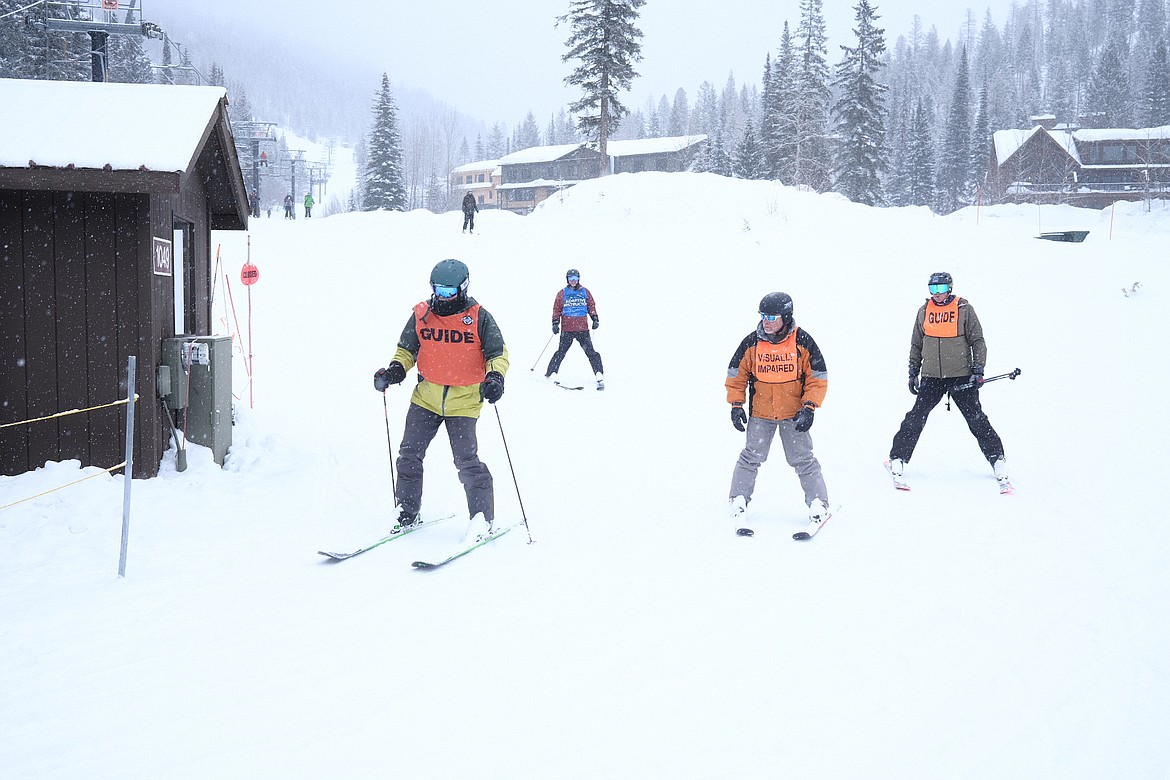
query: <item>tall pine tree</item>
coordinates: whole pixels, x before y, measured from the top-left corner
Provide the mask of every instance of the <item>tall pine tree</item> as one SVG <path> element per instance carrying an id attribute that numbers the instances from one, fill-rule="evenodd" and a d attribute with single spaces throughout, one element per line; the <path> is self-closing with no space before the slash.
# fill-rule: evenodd
<path id="1" fill-rule="evenodd" d="M 908 137 L 907 161 L 906 204 L 933 207 L 935 202 L 934 147 L 932 138 L 930 117 L 921 98 L 917 101 Z"/>
<path id="2" fill-rule="evenodd" d="M 969 78 L 966 48 L 961 53 L 943 136 L 938 169 L 937 200 L 937 211 L 944 214 L 950 213 L 969 203 L 972 186 L 970 181 L 971 137 L 972 131 Z"/>
<path id="3" fill-rule="evenodd" d="M 363 209 L 367 211 L 382 210 L 405 211 L 407 207 L 406 188 L 400 132 L 398 125 L 397 108 L 390 86 L 388 74 L 383 73 L 381 86 L 373 105 L 373 122 L 368 142 Z"/>
<path id="4" fill-rule="evenodd" d="M 801 0 L 801 17 L 796 36 L 799 46 L 796 56 L 795 78 L 796 102 L 794 107 L 793 136 L 794 147 L 792 184 L 807 187 L 819 192 L 830 190 L 832 164 L 827 135 L 827 129 L 831 96 L 826 44 L 827 38 L 822 10 L 822 0 Z"/>
<path id="5" fill-rule="evenodd" d="M 628 110 L 618 99 L 618 94 L 629 89 L 633 78 L 638 75 L 632 66 L 642 59 L 641 42 L 642 32 L 635 26 L 639 10 L 647 0 L 573 0 L 568 14 L 558 17 L 558 23 L 569 23 L 571 33 L 566 45 L 570 48 L 561 61 L 580 60 L 579 64 L 565 80 L 565 84 L 582 87 L 584 95 L 569 106 L 571 111 L 580 113 L 578 125 L 582 133 L 588 140 L 598 142 L 600 175 L 608 173 L 607 143 L 610 136 Z"/>
<path id="6" fill-rule="evenodd" d="M 885 92 L 889 88 L 877 78 L 884 65 L 881 56 L 885 50 L 884 30 L 875 26 L 878 16 L 868 0 L 859 0 L 855 10 L 857 47 L 840 46 L 845 55 L 837 66 L 834 84 L 840 96 L 832 110 L 838 142 L 834 161 L 835 189 L 853 201 L 869 205 L 884 204 L 881 176 L 887 169 Z"/>

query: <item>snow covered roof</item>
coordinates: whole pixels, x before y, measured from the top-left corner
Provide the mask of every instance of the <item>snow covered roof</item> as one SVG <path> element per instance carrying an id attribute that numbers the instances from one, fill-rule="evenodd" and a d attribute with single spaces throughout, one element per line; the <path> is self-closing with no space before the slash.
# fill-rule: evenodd
<path id="1" fill-rule="evenodd" d="M 996 131 L 993 135 L 994 148 L 997 162 L 1002 165 L 1013 155 L 1034 135 L 1039 132 L 1046 133 L 1079 164 L 1083 163 L 1075 142 L 1093 143 L 1098 142 L 1160 139 L 1170 139 L 1170 125 L 1152 128 L 1134 129 L 1079 129 L 1075 130 L 1059 129 L 1046 130 L 1038 125 L 1028 130 L 1017 129 Z"/>
<path id="2" fill-rule="evenodd" d="M 497 185 L 496 190 L 511 190 L 540 187 L 563 188 L 577 184 L 580 180 L 553 180 L 541 178 L 526 182 Z"/>
<path id="3" fill-rule="evenodd" d="M 498 160 L 494 159 L 467 163 L 452 169 L 452 173 L 457 173 L 484 170 L 491 168 L 496 168 L 498 164 Z"/>
<path id="4" fill-rule="evenodd" d="M 216 119 L 218 105 L 227 97 L 225 88 L 213 87 L 0 79 L 0 156 L 0 167 L 26 168 L 30 165 L 114 170 L 185 171 L 191 166 L 211 123 Z"/>
<path id="5" fill-rule="evenodd" d="M 676 152 L 707 139 L 707 135 L 698 135 L 611 141 L 607 145 L 607 154 L 611 157 L 622 157 L 646 154 Z M 586 145 L 584 144 L 564 144 L 549 146 L 533 147 L 510 154 L 500 158 L 499 163 L 503 165 L 544 162 L 550 162 L 561 158 Z"/>

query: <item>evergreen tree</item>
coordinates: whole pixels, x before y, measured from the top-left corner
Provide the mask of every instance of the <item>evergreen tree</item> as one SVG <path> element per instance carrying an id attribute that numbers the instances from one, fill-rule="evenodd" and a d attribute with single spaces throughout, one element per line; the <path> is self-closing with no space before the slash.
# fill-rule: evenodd
<path id="1" fill-rule="evenodd" d="M 934 180 L 934 146 L 931 134 L 931 121 L 921 97 L 917 102 L 908 137 L 907 164 L 907 186 L 905 199 L 907 205 L 931 206 L 935 203 Z"/>
<path id="2" fill-rule="evenodd" d="M 878 16 L 868 0 L 859 0 L 855 8 L 857 47 L 840 46 L 844 55 L 836 70 L 834 85 L 840 96 L 832 110 L 835 122 L 835 130 L 839 140 L 834 161 L 835 189 L 853 201 L 869 205 L 884 204 L 881 176 L 887 170 L 885 94 L 889 87 L 879 81 L 878 76 L 885 64 L 881 58 L 885 49 L 884 30 L 875 26 Z"/>
<path id="3" fill-rule="evenodd" d="M 977 192 L 981 190 L 986 176 L 993 148 L 993 134 L 990 126 L 989 105 L 989 88 L 984 84 L 980 91 L 980 97 L 971 139 L 971 154 L 968 178 L 975 185 Z"/>
<path id="4" fill-rule="evenodd" d="M 752 180 L 759 180 L 768 178 L 767 163 L 753 127 L 750 116 L 746 121 L 744 133 L 732 159 L 732 167 L 733 175 L 737 178 Z"/>
<path id="5" fill-rule="evenodd" d="M 724 130 L 722 124 L 716 128 L 714 133 L 708 140 L 693 167 L 696 172 L 707 172 L 729 177 L 734 176 L 731 158 L 726 149 Z"/>
<path id="6" fill-rule="evenodd" d="M 533 113 L 529 110 L 524 121 L 518 130 L 513 150 L 518 151 L 542 145 L 539 128 L 538 127 Z"/>
<path id="7" fill-rule="evenodd" d="M 1105 47 L 1090 80 L 1087 98 L 1089 119 L 1092 127 L 1101 128 L 1130 128 L 1133 124 L 1130 87 L 1127 69 L 1124 64 L 1124 41 L 1114 34 Z"/>
<path id="8" fill-rule="evenodd" d="M 764 151 L 769 160 L 772 176 L 787 184 L 796 184 L 796 161 L 798 149 L 796 141 L 801 110 L 796 71 L 796 56 L 788 23 L 784 22 L 779 51 L 772 68 L 772 106 L 768 136 L 772 144 Z"/>
<path id="9" fill-rule="evenodd" d="M 694 111 L 692 115 L 693 121 L 693 133 L 713 136 L 719 122 L 718 113 L 718 99 L 712 84 L 708 81 L 704 81 L 699 88 Z"/>
<path id="10" fill-rule="evenodd" d="M 477 134 L 475 146 L 475 161 L 480 161 L 488 159 L 492 159 L 488 155 L 481 134 Z"/>
<path id="11" fill-rule="evenodd" d="M 398 126 L 397 107 L 391 91 L 388 74 L 383 73 L 381 86 L 373 105 L 373 121 L 369 138 L 363 202 L 363 209 L 367 211 L 382 210 L 404 211 L 407 207 L 407 199 L 400 131 Z"/>
<path id="12" fill-rule="evenodd" d="M 568 14 L 558 17 L 558 23 L 568 22 L 572 31 L 566 44 L 570 49 L 562 58 L 563 63 L 575 59 L 581 62 L 565 80 L 566 84 L 582 87 L 584 95 L 569 106 L 573 112 L 582 112 L 578 124 L 583 135 L 590 141 L 596 140 L 600 154 L 600 171 L 602 175 L 608 172 L 607 142 L 628 109 L 616 98 L 620 92 L 628 90 L 636 72 L 632 65 L 642 59 L 640 39 L 643 33 L 635 26 L 639 10 L 647 0 L 572 0 Z"/>
<path id="13" fill-rule="evenodd" d="M 971 193 L 970 172 L 972 124 L 971 120 L 969 79 L 966 49 L 961 54 L 941 146 L 938 173 L 937 196 L 937 211 L 944 214 L 951 213 L 969 202 Z"/>
<path id="14" fill-rule="evenodd" d="M 793 159 L 793 185 L 808 187 L 821 193 L 830 189 L 832 162 L 826 133 L 831 95 L 827 62 L 826 35 L 822 11 L 822 0 L 801 0 L 801 16 L 796 35 L 799 45 L 796 58 L 795 77 L 796 96 L 793 129 L 794 154 Z"/>
<path id="15" fill-rule="evenodd" d="M 687 134 L 690 121 L 690 112 L 687 95 L 684 89 L 679 88 L 676 92 L 671 112 L 667 136 L 682 136 Z"/>
<path id="16" fill-rule="evenodd" d="M 226 86 L 226 81 L 224 72 L 218 63 L 213 61 L 210 67 L 208 75 L 208 84 L 212 86 Z"/>
<path id="17" fill-rule="evenodd" d="M 1147 64 L 1145 79 L 1145 87 L 1140 107 L 1142 112 L 1141 126 L 1149 128 L 1170 125 L 1170 65 L 1168 61 L 1166 41 L 1158 40 Z"/>
<path id="18" fill-rule="evenodd" d="M 442 213 L 448 210 L 448 197 L 445 184 L 442 178 L 433 167 L 428 178 L 428 183 L 425 194 L 425 206 L 427 210 L 437 214 Z"/>
<path id="19" fill-rule="evenodd" d="M 109 63 L 106 76 L 107 81 L 122 83 L 153 83 L 154 79 L 151 60 L 144 50 L 142 36 L 134 34 L 127 35 L 110 35 L 107 45 Z M 126 24 L 137 24 L 134 10 L 129 10 L 126 16 Z M 117 22 L 117 14 L 113 14 L 113 21 Z"/>
<path id="20" fill-rule="evenodd" d="M 486 159 L 498 159 L 506 155 L 508 151 L 507 144 L 503 129 L 499 123 L 495 123 L 489 133 L 486 150 Z"/>
<path id="21" fill-rule="evenodd" d="M 912 117 L 907 117 L 905 111 L 890 111 L 890 120 L 888 132 L 891 152 L 890 174 L 885 180 L 886 202 L 893 206 L 904 206 L 908 204 L 907 194 L 908 188 L 908 157 L 909 127 Z"/>

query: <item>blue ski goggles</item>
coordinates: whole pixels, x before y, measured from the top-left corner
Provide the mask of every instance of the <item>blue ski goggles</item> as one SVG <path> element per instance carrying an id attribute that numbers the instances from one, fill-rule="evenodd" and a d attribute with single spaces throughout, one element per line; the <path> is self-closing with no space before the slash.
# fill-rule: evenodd
<path id="1" fill-rule="evenodd" d="M 777 320 L 782 318 L 782 315 L 765 314 L 761 312 L 760 315 L 761 319 L 770 322 L 774 322 Z"/>
<path id="2" fill-rule="evenodd" d="M 568 282 L 573 283 L 578 282 L 580 277 L 578 276 L 567 276 L 566 278 Z"/>
<path id="3" fill-rule="evenodd" d="M 454 297 L 459 293 L 459 288 L 455 286 L 433 285 L 432 286 L 434 293 L 437 297 L 444 299 L 449 299 Z"/>
<path id="4" fill-rule="evenodd" d="M 947 293 L 951 291 L 951 284 L 929 284 L 929 290 L 932 295 Z"/>

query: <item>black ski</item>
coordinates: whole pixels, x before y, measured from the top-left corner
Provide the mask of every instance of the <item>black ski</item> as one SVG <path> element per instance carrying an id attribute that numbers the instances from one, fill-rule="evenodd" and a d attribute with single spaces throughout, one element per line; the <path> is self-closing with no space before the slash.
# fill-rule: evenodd
<path id="1" fill-rule="evenodd" d="M 405 528 L 396 524 L 388 535 L 373 543 L 351 552 L 340 552 L 318 551 L 318 554 L 325 556 L 329 559 L 335 561 L 344 560 L 361 554 L 391 541 L 401 538 L 421 529 L 453 518 L 456 515 L 452 514 L 440 518 L 424 521 Z"/>

